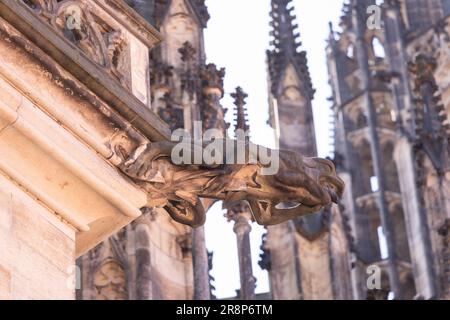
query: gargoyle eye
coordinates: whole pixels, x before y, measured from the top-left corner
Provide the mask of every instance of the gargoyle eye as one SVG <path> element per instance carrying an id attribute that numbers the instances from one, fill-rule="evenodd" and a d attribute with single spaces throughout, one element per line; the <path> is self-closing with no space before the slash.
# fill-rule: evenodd
<path id="1" fill-rule="evenodd" d="M 286 202 L 279 202 L 275 207 L 275 208 L 280 210 L 287 209 L 294 209 L 299 207 L 303 204 L 302 203 L 293 201 L 288 201 Z"/>

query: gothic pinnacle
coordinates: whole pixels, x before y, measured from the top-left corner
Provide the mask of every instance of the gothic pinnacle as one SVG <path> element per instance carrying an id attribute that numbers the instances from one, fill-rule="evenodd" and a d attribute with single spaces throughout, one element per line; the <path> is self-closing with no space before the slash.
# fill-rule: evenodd
<path id="1" fill-rule="evenodd" d="M 245 100 L 248 96 L 243 90 L 241 87 L 237 87 L 235 93 L 232 93 L 231 96 L 235 100 L 234 103 L 236 107 L 235 110 L 235 131 L 240 130 L 246 132 L 249 130 L 249 126 L 247 120 L 247 111 L 245 106 L 246 104 Z"/>
<path id="2" fill-rule="evenodd" d="M 305 85 L 309 98 L 313 98 L 314 92 L 307 64 L 306 52 L 298 50 L 302 44 L 300 40 L 300 34 L 298 30 L 298 24 L 295 23 L 296 17 L 293 13 L 294 7 L 291 0 L 271 0 L 271 23 L 272 30 L 270 34 L 273 38 L 271 42 L 273 48 L 267 52 L 267 56 L 270 76 L 272 87 L 272 93 L 278 97 L 278 89 L 283 74 L 289 64 L 294 65 L 300 79 Z"/>

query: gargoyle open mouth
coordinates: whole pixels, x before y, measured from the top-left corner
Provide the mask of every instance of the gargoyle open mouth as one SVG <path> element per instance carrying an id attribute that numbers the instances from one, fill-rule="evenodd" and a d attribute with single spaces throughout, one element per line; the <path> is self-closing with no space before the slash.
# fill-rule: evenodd
<path id="1" fill-rule="evenodd" d="M 243 195 L 242 198 L 248 200 L 255 220 L 260 224 L 265 225 L 271 225 L 278 224 L 297 217 L 315 213 L 328 206 L 339 201 L 343 194 L 344 188 L 344 182 L 337 176 L 334 165 L 331 161 L 323 159 L 313 158 L 304 158 L 295 153 L 288 152 L 281 155 L 280 171 L 277 175 L 271 176 L 256 176 L 256 182 L 257 188 L 248 188 L 247 195 Z"/>

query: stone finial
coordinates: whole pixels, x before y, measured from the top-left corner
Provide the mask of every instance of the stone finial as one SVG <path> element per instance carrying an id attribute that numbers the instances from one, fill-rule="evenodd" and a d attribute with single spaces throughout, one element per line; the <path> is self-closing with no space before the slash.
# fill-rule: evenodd
<path id="1" fill-rule="evenodd" d="M 246 104 L 245 100 L 248 96 L 243 90 L 241 87 L 237 87 L 235 93 L 230 94 L 233 99 L 234 97 L 234 103 L 236 107 L 235 110 L 235 131 L 240 130 L 247 132 L 249 129 L 249 127 L 247 119 L 247 110 L 245 106 Z M 246 139 L 248 138 L 247 136 Z"/>

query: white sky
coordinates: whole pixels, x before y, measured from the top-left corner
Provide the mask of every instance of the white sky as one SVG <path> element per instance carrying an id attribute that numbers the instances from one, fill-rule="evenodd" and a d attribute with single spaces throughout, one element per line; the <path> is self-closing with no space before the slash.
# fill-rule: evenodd
<path id="1" fill-rule="evenodd" d="M 206 0 L 211 17 L 205 33 L 206 50 L 208 61 L 226 68 L 225 89 L 227 95 L 221 103 L 230 110 L 226 119 L 232 123 L 234 106 L 229 95 L 237 86 L 241 86 L 248 95 L 247 104 L 252 141 L 268 147 L 275 147 L 273 130 L 266 124 L 268 117 L 267 78 L 265 59 L 265 53 L 269 46 L 269 24 L 270 0 Z M 325 41 L 328 36 L 328 22 L 331 21 L 336 25 L 340 17 L 343 0 L 293 0 L 303 44 L 303 50 L 306 50 L 314 86 L 317 91 L 313 105 L 319 156 L 326 157 L 330 152 L 330 102 L 326 100 L 331 95 L 328 80 L 325 51 Z M 216 294 L 218 298 L 232 297 L 236 295 L 235 290 L 240 287 L 236 239 L 232 230 L 233 224 L 226 222 L 220 204 L 216 204 L 209 212 L 206 225 L 206 240 L 208 249 L 214 251 L 214 266 L 212 274 L 215 278 Z M 257 292 L 268 292 L 269 288 L 267 273 L 261 270 L 257 263 L 259 259 L 261 239 L 264 229 L 254 224 L 251 236 L 254 275 L 258 278 Z"/>

